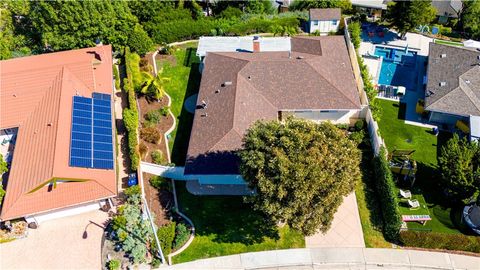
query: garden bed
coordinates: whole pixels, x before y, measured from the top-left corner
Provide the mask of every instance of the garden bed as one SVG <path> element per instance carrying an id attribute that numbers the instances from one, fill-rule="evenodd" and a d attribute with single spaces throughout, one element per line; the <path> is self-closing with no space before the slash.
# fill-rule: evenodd
<path id="1" fill-rule="evenodd" d="M 168 107 L 168 97 L 164 97 L 158 102 L 155 100 L 149 100 L 146 96 L 142 96 L 137 99 L 139 106 L 140 130 L 145 127 L 154 127 L 160 133 L 161 137 L 159 143 L 155 144 L 144 139 L 140 135 L 140 142 L 139 144 L 141 156 L 142 161 L 150 162 L 151 163 L 155 163 L 152 159 L 152 153 L 157 150 L 161 151 L 163 156 L 164 162 L 162 163 L 168 163 L 167 157 L 168 153 L 166 148 L 167 146 L 164 137 L 165 132 L 168 131 L 173 124 L 173 119 L 170 114 L 166 113 L 164 114 L 160 113 L 160 109 Z M 147 121 L 147 113 L 157 111 L 159 116 L 158 123 L 155 123 L 151 121 Z M 142 151 L 142 144 L 146 147 L 146 151 Z"/>
<path id="2" fill-rule="evenodd" d="M 147 173 L 143 173 L 145 195 L 151 212 L 154 214 L 154 223 L 158 226 L 162 226 L 168 224 L 171 220 L 170 216 L 171 216 L 170 210 L 174 205 L 173 195 L 170 189 L 166 188 L 157 188 L 151 184 L 151 179 L 157 177 Z"/>

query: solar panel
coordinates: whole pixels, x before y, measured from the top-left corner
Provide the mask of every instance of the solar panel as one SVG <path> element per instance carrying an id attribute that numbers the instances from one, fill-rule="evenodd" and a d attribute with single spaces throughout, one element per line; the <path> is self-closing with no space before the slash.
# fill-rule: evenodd
<path id="1" fill-rule="evenodd" d="M 92 93 L 92 98 L 73 96 L 72 119 L 71 139 L 70 150 L 70 166 L 103 169 L 114 169 L 112 134 L 111 95 L 100 93 Z"/>

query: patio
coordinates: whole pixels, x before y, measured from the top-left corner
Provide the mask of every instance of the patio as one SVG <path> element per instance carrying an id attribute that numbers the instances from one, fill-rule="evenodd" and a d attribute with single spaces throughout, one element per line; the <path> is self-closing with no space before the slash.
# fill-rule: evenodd
<path id="1" fill-rule="evenodd" d="M 107 213 L 98 210 L 78 215 L 43 222 L 37 230 L 29 230 L 29 235 L 25 238 L 6 243 L 0 245 L 0 269 L 6 270 L 9 269 L 101 269 L 101 248 L 104 222 L 108 219 Z"/>

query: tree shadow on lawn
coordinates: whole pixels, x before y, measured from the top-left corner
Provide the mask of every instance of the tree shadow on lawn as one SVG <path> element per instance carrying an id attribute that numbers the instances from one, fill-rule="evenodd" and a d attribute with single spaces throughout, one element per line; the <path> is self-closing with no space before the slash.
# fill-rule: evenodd
<path id="1" fill-rule="evenodd" d="M 182 102 L 182 109 L 179 117 L 177 118 L 178 124 L 176 135 L 173 145 L 172 154 L 172 162 L 177 165 L 184 165 L 186 157 L 190 135 L 191 130 L 193 122 L 194 115 L 185 110 L 183 105 L 186 99 L 192 95 L 198 93 L 200 84 L 201 76 L 199 69 L 199 63 L 192 63 L 184 62 L 191 66 L 186 92 L 184 99 Z M 193 49 L 193 54 L 195 50 L 192 48 L 186 48 L 189 49 Z M 188 55 L 184 58 L 187 59 Z"/>
<path id="2" fill-rule="evenodd" d="M 191 194 L 186 190 L 185 183 L 177 181 L 177 193 L 179 198 L 181 210 L 192 219 L 195 226 L 197 235 L 213 237 L 212 241 L 220 243 L 240 243 L 250 245 L 263 242 L 265 237 L 271 238 L 275 240 L 279 239 L 277 226 L 266 217 L 259 213 L 252 210 L 251 205 L 244 203 L 242 196 L 196 196 Z"/>
<path id="3" fill-rule="evenodd" d="M 435 216 L 436 219 L 445 227 L 452 230 L 457 230 L 461 229 L 457 225 L 461 220 L 456 221 L 457 216 L 452 214 L 452 210 L 461 207 L 460 204 L 450 201 L 444 194 L 439 180 L 441 176 L 440 171 L 435 167 L 429 164 L 417 163 L 418 167 L 416 177 L 416 184 L 424 198 L 430 211 L 430 214 Z"/>
<path id="4" fill-rule="evenodd" d="M 373 157 L 373 153 L 370 146 L 364 147 L 360 146 L 361 152 L 362 150 L 361 163 L 362 183 L 364 186 L 365 196 L 367 207 L 370 211 L 370 221 L 373 227 L 381 231 L 383 226 L 383 219 L 380 206 L 381 205 L 378 199 L 379 195 L 376 190 L 375 185 L 375 177 L 373 169 L 374 168 Z"/>

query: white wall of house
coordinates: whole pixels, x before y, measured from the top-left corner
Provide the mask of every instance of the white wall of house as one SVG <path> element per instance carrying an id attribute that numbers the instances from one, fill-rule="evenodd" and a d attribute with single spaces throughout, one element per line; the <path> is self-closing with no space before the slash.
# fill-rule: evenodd
<path id="1" fill-rule="evenodd" d="M 316 31 L 318 31 L 322 34 L 327 34 L 332 31 L 338 31 L 339 26 L 340 22 L 339 20 L 330 20 L 324 21 L 314 20 L 310 20 L 309 25 L 309 32 L 312 33 Z"/>
<path id="2" fill-rule="evenodd" d="M 458 120 L 468 120 L 468 118 L 463 116 L 433 111 L 430 112 L 429 121 L 431 122 L 444 124 L 451 125 L 455 125 Z"/>
<path id="3" fill-rule="evenodd" d="M 45 221 L 76 215 L 96 210 L 100 209 L 106 203 L 105 200 L 100 200 L 102 201 L 91 202 L 70 207 L 60 209 L 46 212 L 25 217 L 27 223 L 36 222 L 34 223 L 40 224 Z"/>
<path id="4" fill-rule="evenodd" d="M 188 177 L 193 179 L 197 179 L 200 184 L 205 185 L 225 184 L 234 185 L 246 185 L 246 183 L 243 179 L 241 175 L 236 174 L 233 174 L 229 175 L 188 175 Z"/>
<path id="5" fill-rule="evenodd" d="M 299 118 L 306 119 L 319 122 L 326 121 L 330 121 L 335 124 L 350 124 L 352 119 L 356 119 L 360 118 L 360 110 L 297 110 L 285 112 L 285 114 L 291 114 Z"/>

